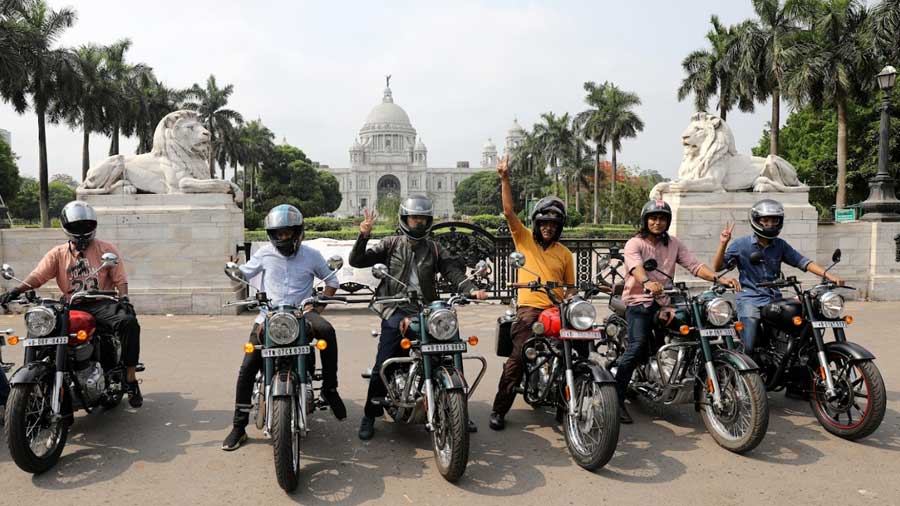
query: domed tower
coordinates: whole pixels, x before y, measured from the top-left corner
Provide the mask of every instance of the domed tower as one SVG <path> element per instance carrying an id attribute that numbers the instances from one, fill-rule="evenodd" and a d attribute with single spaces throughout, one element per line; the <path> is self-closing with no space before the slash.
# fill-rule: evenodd
<path id="1" fill-rule="evenodd" d="M 521 145 L 524 140 L 525 131 L 519 124 L 515 118 L 514 121 L 507 133 L 505 150 L 506 154 L 511 154 L 517 147 Z"/>
<path id="2" fill-rule="evenodd" d="M 359 141 L 364 148 L 367 163 L 382 164 L 407 164 L 411 162 L 416 138 L 416 131 L 412 126 L 409 118 L 404 109 L 394 103 L 391 90 L 388 83 L 383 93 L 382 102 L 374 107 L 368 115 L 364 124 L 359 132 Z"/>
<path id="3" fill-rule="evenodd" d="M 492 168 L 496 166 L 498 158 L 497 148 L 490 138 L 483 146 L 481 166 L 483 168 Z"/>
<path id="4" fill-rule="evenodd" d="M 422 140 L 420 136 L 416 143 L 413 153 L 413 164 L 419 166 L 427 166 L 427 149 Z"/>
<path id="5" fill-rule="evenodd" d="M 359 141 L 359 139 L 355 139 L 350 149 L 350 156 L 351 166 L 357 166 L 365 163 L 364 149 L 363 145 Z"/>

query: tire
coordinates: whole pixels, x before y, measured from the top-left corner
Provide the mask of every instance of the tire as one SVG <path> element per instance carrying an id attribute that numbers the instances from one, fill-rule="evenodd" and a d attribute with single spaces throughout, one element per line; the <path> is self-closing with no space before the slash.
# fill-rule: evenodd
<path id="1" fill-rule="evenodd" d="M 833 352 L 827 357 L 839 399 L 827 401 L 824 382 L 817 375 L 813 375 L 809 402 L 812 410 L 821 425 L 830 433 L 849 440 L 857 440 L 872 434 L 880 425 L 886 412 L 886 395 L 884 382 L 877 366 L 871 361 L 852 362 L 848 357 Z M 853 409 L 859 412 L 859 418 L 853 421 Z M 848 417 L 846 424 L 841 421 L 845 413 Z M 863 398 L 867 401 L 863 408 L 859 408 Z"/>
<path id="2" fill-rule="evenodd" d="M 277 480 L 280 487 L 288 493 L 292 492 L 297 488 L 299 480 L 299 432 L 293 430 L 294 423 L 294 416 L 291 397 L 278 397 L 273 399 L 271 435 L 273 443 L 275 468 Z"/>
<path id="3" fill-rule="evenodd" d="M 723 409 L 718 410 L 711 401 L 705 404 L 701 410 L 701 415 L 705 426 L 714 439 L 721 447 L 738 454 L 752 450 L 760 443 L 766 434 L 769 418 L 768 400 L 762 379 L 756 371 L 746 372 L 739 372 L 730 363 L 717 361 L 714 365 L 723 399 Z"/>
<path id="4" fill-rule="evenodd" d="M 51 408 L 50 392 L 53 386 L 45 383 L 13 385 L 6 407 L 6 435 L 9 452 L 12 458 L 23 471 L 35 474 L 43 473 L 53 467 L 58 461 L 66 443 L 69 425 L 66 420 L 60 420 L 52 425 L 47 421 Z M 55 444 L 41 455 L 36 454 L 32 447 L 33 439 L 44 440 L 44 436 L 55 439 Z M 28 430 L 31 425 L 31 438 Z"/>
<path id="5" fill-rule="evenodd" d="M 570 416 L 566 410 L 563 416 L 563 423 L 566 442 L 569 452 L 578 465 L 587 470 L 595 470 L 605 465 L 612 457 L 617 446 L 619 433 L 619 406 L 615 385 L 596 383 L 590 374 L 582 374 L 575 377 L 575 388 L 574 397 L 576 405 L 576 416 Z"/>
<path id="6" fill-rule="evenodd" d="M 437 390 L 435 401 L 435 421 L 437 425 L 432 433 L 433 448 L 438 469 L 441 475 L 449 482 L 456 482 L 464 473 L 468 462 L 469 450 L 469 434 L 467 430 L 467 424 L 468 418 L 466 393 L 462 390 L 448 390 L 441 388 Z"/>

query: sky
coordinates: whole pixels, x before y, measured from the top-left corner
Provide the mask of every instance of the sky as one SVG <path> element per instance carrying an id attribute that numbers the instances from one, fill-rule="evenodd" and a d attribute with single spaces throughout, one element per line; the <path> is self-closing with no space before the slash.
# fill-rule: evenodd
<path id="1" fill-rule="evenodd" d="M 583 83 L 609 81 L 640 96 L 643 104 L 635 109 L 646 125 L 642 134 L 623 142 L 618 162 L 674 177 L 681 159 L 680 137 L 694 108 L 691 99 L 678 103 L 675 93 L 683 77 L 680 61 L 692 50 L 705 48 L 710 15 L 717 14 L 724 23 L 733 24 L 754 16 L 750 0 L 634 1 L 551 1 L 353 2 L 196 0 L 143 3 L 88 0 L 66 1 L 49 0 L 51 7 L 73 6 L 79 19 L 58 43 L 69 48 L 87 43 L 108 44 L 125 37 L 132 40 L 128 61 L 147 63 L 168 86 L 183 88 L 215 75 L 220 85 L 235 85 L 229 106 L 249 120 L 259 118 L 283 141 L 303 149 L 311 159 L 334 167 L 349 166 L 348 150 L 372 107 L 381 101 L 385 75 L 390 73 L 394 102 L 404 108 L 428 149 L 429 167 L 454 167 L 457 161 L 480 162 L 482 146 L 489 137 L 500 147 L 515 117 L 527 129 L 545 112 L 574 114 L 585 109 Z M 21 175 L 37 176 L 37 122 L 32 110 L 18 116 L 9 104 L 0 104 L 0 128 L 10 131 Z M 66 173 L 80 180 L 82 133 L 60 126 L 48 127 L 49 174 Z M 755 113 L 729 112 L 728 120 L 741 153 L 756 145 L 770 115 L 770 105 L 759 103 Z M 91 139 L 91 161 L 94 166 L 106 157 L 110 140 L 95 134 Z M 137 142 L 123 138 L 121 153 L 133 154 Z"/>

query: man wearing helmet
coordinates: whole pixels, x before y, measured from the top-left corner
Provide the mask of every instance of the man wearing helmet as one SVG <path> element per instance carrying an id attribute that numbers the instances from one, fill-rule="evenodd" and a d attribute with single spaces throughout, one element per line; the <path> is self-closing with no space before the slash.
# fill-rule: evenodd
<path id="1" fill-rule="evenodd" d="M 319 251 L 302 244 L 304 229 L 302 213 L 296 207 L 289 205 L 279 205 L 270 210 L 264 222 L 270 244 L 265 245 L 257 250 L 246 264 L 239 266 L 246 279 L 262 274 L 262 289 L 272 303 L 297 306 L 306 298 L 312 295 L 315 278 L 324 279 L 332 273 Z M 335 330 L 331 324 L 321 316 L 322 307 L 306 312 L 306 320 L 316 338 L 324 340 L 327 344 L 326 348 L 320 351 L 322 362 L 322 380 L 321 397 L 330 407 L 335 417 L 342 421 L 346 416 L 346 408 L 337 391 L 337 371 L 338 353 Z M 262 364 L 261 352 L 257 350 L 244 356 L 237 380 L 233 427 L 221 446 L 226 451 L 236 450 L 247 440 L 246 427 L 249 422 L 249 413 L 254 379 Z M 264 341 L 265 308 L 260 306 L 260 312 L 255 321 L 250 334 L 250 342 L 256 345 Z M 333 275 L 325 281 L 324 296 L 332 296 L 340 284 Z"/>
<path id="2" fill-rule="evenodd" d="M 729 262 L 736 261 L 740 273 L 739 278 L 743 289 L 736 297 L 738 315 L 744 327 L 741 333 L 742 340 L 748 353 L 752 353 L 755 346 L 760 316 L 760 308 L 773 301 L 781 298 L 780 292 L 773 288 L 759 288 L 758 283 L 774 281 L 781 270 L 781 264 L 785 263 L 798 269 L 811 272 L 819 277 L 824 276 L 841 286 L 844 282 L 832 273 L 825 274 L 824 269 L 798 252 L 785 241 L 778 236 L 784 224 L 784 207 L 778 202 L 771 199 L 763 199 L 752 206 L 748 213 L 748 217 L 753 234 L 739 238 L 729 245 L 734 224 L 726 225 L 720 235 L 720 242 L 713 264 L 715 269 L 720 269 Z M 762 252 L 764 260 L 759 266 L 749 260 L 753 252 Z"/>
<path id="3" fill-rule="evenodd" d="M 552 196 L 545 197 L 536 204 L 532 212 L 533 229 L 529 231 L 515 213 L 513 196 L 509 178 L 509 159 L 507 155 L 497 163 L 497 171 L 501 181 L 501 194 L 503 209 L 516 250 L 525 255 L 530 270 L 535 271 L 543 282 L 552 281 L 574 285 L 575 277 L 572 252 L 559 241 L 566 219 L 565 205 L 559 198 Z M 522 347 L 527 339 L 531 337 L 531 329 L 542 311 L 553 306 L 548 296 L 540 291 L 518 290 L 516 319 L 511 329 L 513 349 L 505 363 L 499 382 L 490 417 L 490 428 L 501 431 L 505 426 L 505 416 L 511 408 L 516 396 L 516 388 L 520 382 L 525 369 L 522 359 Z M 519 271 L 519 282 L 529 282 L 538 279 L 527 271 Z M 556 295 L 560 297 L 574 295 L 577 291 L 571 288 L 565 293 L 560 289 Z"/>
<path id="4" fill-rule="evenodd" d="M 367 268 L 379 263 L 387 265 L 390 275 L 406 284 L 410 289 L 418 292 L 425 301 L 430 302 L 438 298 L 435 288 L 435 279 L 438 272 L 468 296 L 483 299 L 488 295 L 466 279 L 463 265 L 446 250 L 437 243 L 428 239 L 433 223 L 433 203 L 427 196 L 415 195 L 403 200 L 399 209 L 399 224 L 401 235 L 385 237 L 375 246 L 367 248 L 375 213 L 364 210 L 364 219 L 360 224 L 360 234 L 349 256 L 349 265 L 358 268 Z M 378 372 L 383 362 L 390 358 L 401 356 L 406 353 L 400 346 L 404 321 L 418 310 L 411 307 L 393 306 L 384 308 L 381 313 L 382 319 L 378 349 L 370 380 L 364 411 L 358 434 L 360 439 L 367 440 L 374 436 L 374 419 L 383 415 L 383 408 L 377 400 L 383 399 L 387 392 Z M 376 289 L 376 296 L 390 296 L 404 293 L 403 287 L 388 277 L 381 281 Z M 476 428 L 470 419 L 468 429 L 473 432 Z"/>
<path id="5" fill-rule="evenodd" d="M 620 406 L 620 422 L 629 424 L 633 421 L 624 404 L 626 391 L 635 368 L 647 355 L 655 326 L 653 320 L 663 306 L 669 305 L 668 297 L 663 294 L 668 278 L 674 276 L 676 265 L 681 265 L 695 276 L 708 281 L 716 281 L 716 273 L 702 263 L 675 237 L 668 234 L 672 215 L 670 206 L 662 200 L 650 200 L 643 207 L 641 213 L 641 227 L 638 233 L 626 242 L 623 252 L 626 274 L 622 300 L 626 305 L 626 318 L 628 325 L 628 340 L 625 352 L 617 359 L 615 375 Z M 741 286 L 737 279 L 722 277 L 717 282 L 739 291 Z M 644 262 L 652 258 L 656 260 L 658 268 L 648 273 L 643 267 Z"/>
<path id="6" fill-rule="evenodd" d="M 119 302 L 104 300 L 78 302 L 71 308 L 89 313 L 95 317 L 99 329 L 116 334 L 122 341 L 122 358 L 127 371 L 125 389 L 129 396 L 129 404 L 136 408 L 141 406 L 143 398 L 135 376 L 135 369 L 139 362 L 140 340 L 140 330 L 134 309 L 128 298 L 128 282 L 121 256 L 114 245 L 96 238 L 97 216 L 93 208 L 85 202 L 76 200 L 69 203 L 62 209 L 60 220 L 64 232 L 69 239 L 65 244 L 59 245 L 47 252 L 35 269 L 24 279 L 24 283 L 0 296 L 0 304 L 4 304 L 19 297 L 22 292 L 40 287 L 51 279 L 55 280 L 60 291 L 68 298 L 77 291 L 86 290 L 118 291 Z M 113 253 L 121 259 L 116 266 L 95 271 L 101 264 L 101 256 L 106 253 Z"/>

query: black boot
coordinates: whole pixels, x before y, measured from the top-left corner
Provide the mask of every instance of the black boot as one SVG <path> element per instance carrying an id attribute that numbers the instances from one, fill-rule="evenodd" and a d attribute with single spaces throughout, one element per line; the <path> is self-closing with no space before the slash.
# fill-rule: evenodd
<path id="1" fill-rule="evenodd" d="M 619 403 L 619 422 L 622 424 L 632 424 L 633 420 L 626 408 L 624 403 Z"/>
<path id="2" fill-rule="evenodd" d="M 365 441 L 369 440 L 373 437 L 374 433 L 374 425 L 375 419 L 367 416 L 363 416 L 360 425 L 358 436 L 360 439 Z"/>
<path id="3" fill-rule="evenodd" d="M 321 393 L 322 398 L 329 406 L 335 417 L 339 420 L 345 419 L 347 415 L 345 406 L 336 389 L 332 388 L 327 390 L 323 389 Z"/>
<path id="4" fill-rule="evenodd" d="M 248 440 L 248 437 L 244 428 L 242 427 L 234 426 L 229 434 L 223 442 L 222 447 L 223 451 L 233 451 L 239 448 L 242 444 Z"/>
<path id="5" fill-rule="evenodd" d="M 472 419 L 468 419 L 467 422 L 467 426 L 466 428 L 468 433 L 477 433 L 478 429 L 476 425 Z"/>
<path id="6" fill-rule="evenodd" d="M 125 390 L 129 396 L 129 405 L 133 408 L 139 408 L 142 406 L 143 400 L 139 385 L 137 381 L 133 382 L 126 382 Z"/>
<path id="7" fill-rule="evenodd" d="M 499 431 L 505 429 L 505 415 L 496 412 L 492 412 L 490 416 L 489 426 L 492 430 Z"/>

